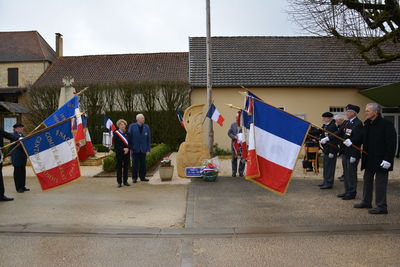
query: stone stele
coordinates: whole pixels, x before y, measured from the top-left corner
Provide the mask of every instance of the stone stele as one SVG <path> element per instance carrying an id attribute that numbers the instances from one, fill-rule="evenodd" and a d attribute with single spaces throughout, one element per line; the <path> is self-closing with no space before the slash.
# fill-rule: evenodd
<path id="1" fill-rule="evenodd" d="M 204 104 L 198 105 L 193 105 L 187 108 L 184 113 L 183 118 L 186 131 L 187 132 L 185 140 L 180 146 L 177 155 L 176 160 L 178 175 L 181 177 L 185 178 L 185 167 L 194 167 L 202 165 L 203 160 L 210 158 L 210 154 L 207 146 L 203 140 L 203 133 L 202 126 L 204 118 L 203 112 Z"/>

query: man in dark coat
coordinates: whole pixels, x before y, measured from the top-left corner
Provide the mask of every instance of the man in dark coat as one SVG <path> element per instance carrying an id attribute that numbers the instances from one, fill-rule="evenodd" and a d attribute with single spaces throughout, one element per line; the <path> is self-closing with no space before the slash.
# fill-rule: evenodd
<path id="1" fill-rule="evenodd" d="M 360 157 L 361 157 L 359 150 L 352 146 L 361 147 L 361 142 L 360 137 L 362 133 L 363 123 L 356 117 L 360 110 L 360 107 L 350 104 L 346 106 L 346 114 L 347 120 L 344 124 L 339 135 L 345 139 L 344 143 L 344 149 L 343 153 L 345 158 L 344 172 L 345 176 L 344 182 L 345 192 L 337 196 L 345 200 L 350 200 L 355 198 L 357 193 L 357 169 Z"/>
<path id="2" fill-rule="evenodd" d="M 0 153 L 0 201 L 12 201 L 13 199 L 14 198 L 10 198 L 4 195 L 5 191 L 4 185 L 2 172 L 3 162 L 4 157 L 1 151 Z M 3 147 L 4 145 L 4 138 L 8 139 L 11 141 L 15 141 L 15 136 L 12 134 L 5 131 L 4 130 L 4 129 L 0 127 L 0 147 Z"/>
<path id="3" fill-rule="evenodd" d="M 338 140 L 332 136 L 327 132 L 321 130 L 321 136 L 322 138 L 320 142 L 322 146 L 324 155 L 323 176 L 324 182 L 320 185 L 320 189 L 332 189 L 334 182 L 334 178 L 336 166 L 337 156 L 339 150 L 337 144 Z M 322 114 L 323 125 L 322 128 L 332 133 L 337 132 L 338 128 L 333 118 L 333 114 L 329 112 L 326 112 Z"/>
<path id="4" fill-rule="evenodd" d="M 245 160 L 241 158 L 241 146 L 237 144 L 235 148 L 235 143 L 239 144 L 238 135 L 240 132 L 237 122 L 239 118 L 240 114 L 239 111 L 236 116 L 236 122 L 232 123 L 230 128 L 228 131 L 228 135 L 231 139 L 231 145 L 232 157 L 231 161 L 232 165 L 232 177 L 236 177 L 237 170 L 239 172 L 239 176 L 242 177 L 244 176 L 245 162 Z M 237 167 L 237 162 L 239 158 L 239 171 Z"/>
<path id="5" fill-rule="evenodd" d="M 10 149 L 14 149 L 11 154 L 12 164 L 14 168 L 14 173 L 13 173 L 16 190 L 19 193 L 23 193 L 26 191 L 30 191 L 30 189 L 25 187 L 26 183 L 26 169 L 27 157 L 25 152 L 23 148 L 19 143 L 10 147 Z M 18 123 L 13 126 L 14 130 L 14 135 L 16 140 L 20 139 L 24 137 L 23 133 L 24 125 Z"/>
<path id="6" fill-rule="evenodd" d="M 138 114 L 136 117 L 137 123 L 134 123 L 129 126 L 128 134 L 129 138 L 129 146 L 132 153 L 132 182 L 136 184 L 139 175 L 140 180 L 145 182 L 150 181 L 145 178 L 146 174 L 146 157 L 150 152 L 151 142 L 150 129 L 148 125 L 144 124 L 145 120 L 143 114 Z"/>
<path id="7" fill-rule="evenodd" d="M 382 118 L 379 105 L 376 103 L 371 103 L 366 106 L 365 112 L 366 120 L 363 128 L 362 137 L 363 150 L 369 154 L 362 154 L 361 170 L 365 170 L 364 175 L 364 182 L 363 199 L 361 203 L 355 205 L 354 208 L 372 208 L 373 191 L 374 183 L 374 175 L 375 177 L 375 198 L 376 208 L 368 210 L 370 214 L 388 214 L 386 197 L 388 180 L 388 173 L 393 170 L 393 166 L 396 147 L 396 132 L 392 123 Z"/>

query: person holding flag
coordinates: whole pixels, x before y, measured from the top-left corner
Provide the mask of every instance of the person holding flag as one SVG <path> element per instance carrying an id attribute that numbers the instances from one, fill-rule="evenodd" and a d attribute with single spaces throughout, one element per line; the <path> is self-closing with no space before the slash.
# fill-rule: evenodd
<path id="1" fill-rule="evenodd" d="M 118 129 L 114 131 L 113 142 L 114 146 L 114 150 L 116 154 L 116 158 L 117 162 L 116 166 L 117 174 L 117 179 L 118 187 L 122 187 L 122 181 L 125 186 L 131 186 L 128 182 L 128 172 L 130 165 L 130 156 L 129 149 L 128 136 L 126 131 L 127 123 L 125 120 L 121 119 L 117 121 L 117 125 Z"/>
<path id="2" fill-rule="evenodd" d="M 228 135 L 231 139 L 232 161 L 231 159 L 232 165 L 232 177 L 236 177 L 237 170 L 239 173 L 239 176 L 242 177 L 244 176 L 245 163 L 245 159 L 242 156 L 242 147 L 241 145 L 243 137 L 242 131 L 240 129 L 240 119 L 241 113 L 239 110 L 236 115 L 236 122 L 232 123 L 230 128 L 228 132 Z M 237 165 L 237 161 L 239 157 L 239 170 L 238 170 Z"/>

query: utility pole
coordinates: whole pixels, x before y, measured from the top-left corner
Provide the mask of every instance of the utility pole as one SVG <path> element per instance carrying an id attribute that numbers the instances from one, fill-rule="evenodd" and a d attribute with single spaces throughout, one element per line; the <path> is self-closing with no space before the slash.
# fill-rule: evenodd
<path id="1" fill-rule="evenodd" d="M 207 99 L 208 107 L 209 109 L 212 103 L 212 65 L 211 44 L 211 30 L 210 9 L 210 0 L 206 0 L 206 22 L 207 26 L 206 37 L 206 46 L 207 68 Z M 208 132 L 208 147 L 211 154 L 213 150 L 214 137 L 213 128 L 213 121 L 209 119 Z"/>

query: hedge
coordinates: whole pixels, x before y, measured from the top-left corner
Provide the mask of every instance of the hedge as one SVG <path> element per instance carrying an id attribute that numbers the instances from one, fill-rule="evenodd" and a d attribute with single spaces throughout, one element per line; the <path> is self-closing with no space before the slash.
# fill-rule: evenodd
<path id="1" fill-rule="evenodd" d="M 146 168 L 148 169 L 157 163 L 168 153 L 172 151 L 170 146 L 169 146 L 165 144 L 159 144 L 151 148 L 150 154 L 147 156 L 146 161 Z M 116 167 L 116 156 L 114 151 L 113 153 L 104 158 L 103 163 L 103 170 L 108 172 L 115 171 Z"/>

